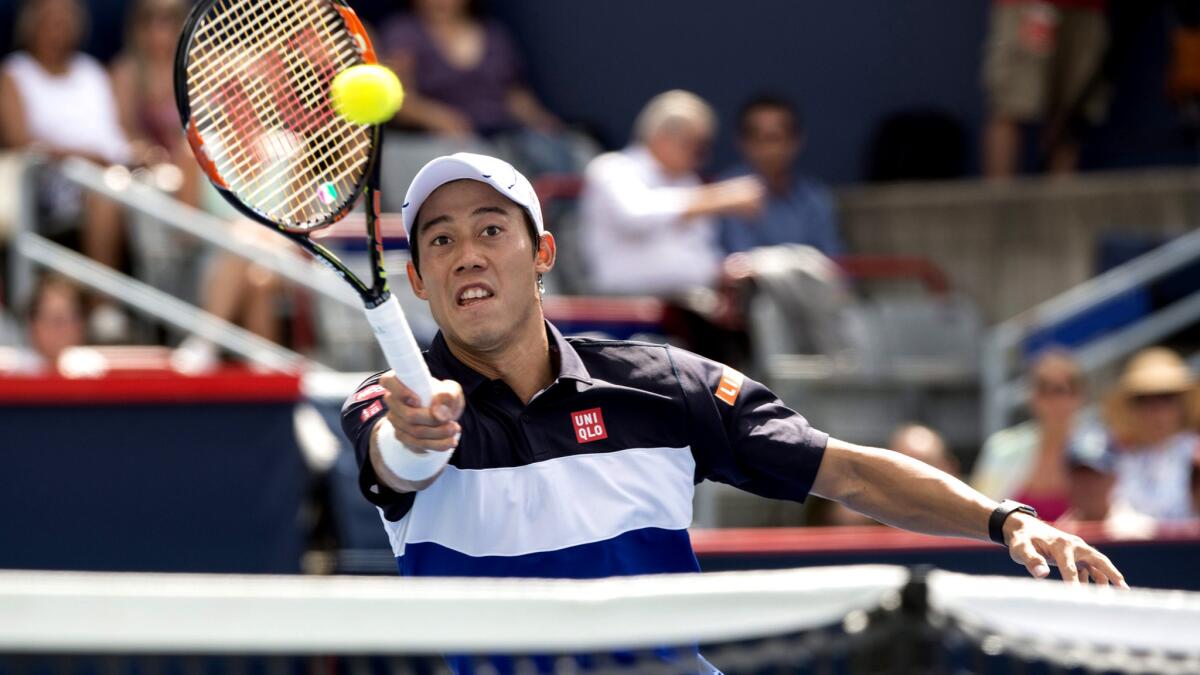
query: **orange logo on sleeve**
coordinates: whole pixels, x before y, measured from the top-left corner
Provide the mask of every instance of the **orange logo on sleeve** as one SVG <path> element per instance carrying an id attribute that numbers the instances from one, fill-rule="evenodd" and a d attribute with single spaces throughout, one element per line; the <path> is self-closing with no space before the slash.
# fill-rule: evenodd
<path id="1" fill-rule="evenodd" d="M 715 391 L 716 397 L 731 406 L 735 405 L 736 401 L 744 380 L 744 375 L 738 371 L 726 366 L 725 367 L 722 377 Z"/>

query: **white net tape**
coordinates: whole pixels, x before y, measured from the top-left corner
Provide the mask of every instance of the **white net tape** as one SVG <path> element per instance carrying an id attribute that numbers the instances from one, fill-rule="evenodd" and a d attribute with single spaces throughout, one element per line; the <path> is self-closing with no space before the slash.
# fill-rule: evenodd
<path id="1" fill-rule="evenodd" d="M 728 672 L 852 672 L 1024 672 L 1026 663 L 1043 663 L 1077 672 L 1200 673 L 1200 593 L 1067 586 L 1060 582 L 1004 577 L 981 577 L 942 572 L 912 575 L 902 567 L 854 566 L 848 567 L 621 578 L 588 581 L 236 576 L 0 572 L 0 674 L 44 672 L 21 667 L 21 660 L 49 655 L 133 657 L 152 655 L 256 655 L 276 658 L 347 657 L 355 673 L 364 657 L 475 653 L 485 667 L 492 655 L 571 654 L 550 672 L 578 672 L 579 658 L 602 658 L 629 649 L 646 655 L 663 646 L 701 645 L 700 653 Z M 630 666 L 607 662 L 586 672 L 680 673 L 680 662 L 649 657 Z M 432 672 L 397 660 L 388 674 Z M 979 665 L 990 660 L 1008 664 L 1008 669 Z M 52 672 L 76 675 L 70 668 Z"/>
<path id="2" fill-rule="evenodd" d="M 1179 673 L 1200 673 L 1200 593 L 1141 589 L 1123 591 L 1112 587 L 1072 586 L 1057 582 L 1005 577 L 983 577 L 936 571 L 929 576 L 929 606 L 979 642 L 985 654 L 1014 653 L 1030 660 L 1041 660 L 1069 667 L 1128 672 Z"/>
<path id="3" fill-rule="evenodd" d="M 434 579 L 43 573 L 0 573 L 0 649 L 53 652 L 221 653 L 225 652 L 286 653 L 571 652 L 603 649 L 615 645 L 631 648 L 767 636 L 838 623 L 849 612 L 877 607 L 907 581 L 907 571 L 899 567 L 863 566 L 856 567 L 697 575 L 666 575 L 583 581 L 533 580 Z"/>

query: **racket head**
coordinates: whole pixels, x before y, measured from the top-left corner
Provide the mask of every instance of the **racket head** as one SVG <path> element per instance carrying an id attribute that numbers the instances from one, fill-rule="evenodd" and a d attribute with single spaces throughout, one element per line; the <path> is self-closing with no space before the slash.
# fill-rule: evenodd
<path id="1" fill-rule="evenodd" d="M 200 167 L 222 196 L 244 214 L 293 234 L 304 234 L 335 222 L 351 210 L 368 181 L 377 158 L 379 133 L 376 127 L 351 123 L 333 112 L 329 96 L 330 83 L 339 72 L 355 65 L 376 62 L 375 52 L 363 26 L 351 9 L 340 0 L 202 0 L 190 11 L 181 36 L 175 60 L 175 96 L 184 131 Z"/>

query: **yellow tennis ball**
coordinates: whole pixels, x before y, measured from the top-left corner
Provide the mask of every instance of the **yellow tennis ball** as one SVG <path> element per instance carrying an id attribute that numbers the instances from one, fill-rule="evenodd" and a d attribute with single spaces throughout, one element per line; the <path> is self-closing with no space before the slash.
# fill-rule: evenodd
<path id="1" fill-rule="evenodd" d="M 390 119 L 403 103 L 404 92 L 398 77 L 389 69 L 379 64 L 361 64 L 349 68 L 339 73 L 332 81 L 330 93 L 333 108 L 340 116 L 353 123 L 367 125 L 381 124 Z"/>

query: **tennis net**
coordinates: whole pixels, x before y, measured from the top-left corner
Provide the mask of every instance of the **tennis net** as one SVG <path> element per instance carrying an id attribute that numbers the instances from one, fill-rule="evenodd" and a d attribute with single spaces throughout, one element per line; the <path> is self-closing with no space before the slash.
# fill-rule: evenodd
<path id="1" fill-rule="evenodd" d="M 237 576 L 0 572 L 0 675 L 394 675 L 449 672 L 502 673 L 701 673 L 860 673 L 1071 672 L 1200 673 L 1200 596 L 1178 592 L 1075 588 L 1056 583 L 879 566 L 848 567 L 623 578 L 590 581 Z"/>

